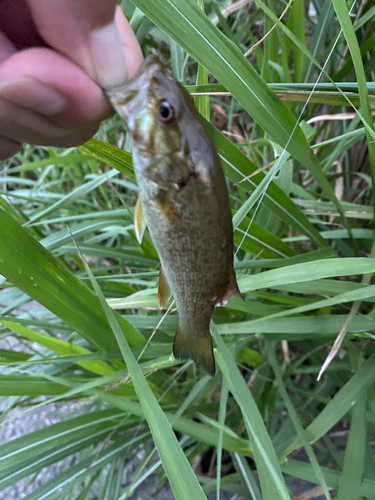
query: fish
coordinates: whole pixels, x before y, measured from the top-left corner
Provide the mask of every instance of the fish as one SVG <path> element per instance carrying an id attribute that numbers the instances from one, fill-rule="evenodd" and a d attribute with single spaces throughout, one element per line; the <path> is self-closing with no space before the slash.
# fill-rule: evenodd
<path id="1" fill-rule="evenodd" d="M 133 163 L 139 191 L 139 200 L 135 208 L 135 229 L 138 240 L 142 239 L 146 224 L 160 260 L 160 269 L 158 293 L 159 306 L 163 307 L 172 295 L 180 318 L 173 344 L 174 358 L 183 360 L 192 359 L 201 368 L 211 375 L 215 375 L 215 365 L 210 327 L 210 322 L 216 306 L 225 305 L 231 296 L 241 297 L 233 267 L 233 232 L 228 190 L 219 157 L 190 95 L 155 57 L 148 57 L 143 63 L 137 73 L 122 86 L 105 91 L 116 111 L 126 123 L 131 138 Z"/>

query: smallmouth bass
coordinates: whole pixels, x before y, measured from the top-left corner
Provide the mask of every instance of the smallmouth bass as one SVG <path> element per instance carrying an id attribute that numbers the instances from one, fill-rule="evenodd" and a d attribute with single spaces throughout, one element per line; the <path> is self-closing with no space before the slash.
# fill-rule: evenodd
<path id="1" fill-rule="evenodd" d="M 132 139 L 132 151 L 134 168 L 139 189 L 139 198 L 135 210 L 135 222 L 137 237 L 141 240 L 146 223 L 161 262 L 158 295 L 161 308 L 172 294 L 178 310 L 179 322 L 173 345 L 173 354 L 178 359 L 192 359 L 212 376 L 216 372 L 209 326 L 216 305 L 224 305 L 231 296 L 240 296 L 233 268 L 233 233 L 229 200 L 225 179 L 218 155 L 207 133 L 193 100 L 184 88 L 174 80 L 155 58 L 147 58 L 134 77 L 123 86 L 105 92 L 119 115 L 125 120 Z"/>

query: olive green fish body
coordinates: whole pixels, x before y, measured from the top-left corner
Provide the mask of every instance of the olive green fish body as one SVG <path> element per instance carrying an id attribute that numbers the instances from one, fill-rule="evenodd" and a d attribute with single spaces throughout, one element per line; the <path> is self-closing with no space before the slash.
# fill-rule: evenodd
<path id="1" fill-rule="evenodd" d="M 137 74 L 125 88 L 109 93 L 112 102 L 120 115 L 126 119 L 132 138 L 134 167 L 144 214 L 155 247 L 159 255 L 165 280 L 175 300 L 179 316 L 179 325 L 175 339 L 173 352 L 176 357 L 184 359 L 191 358 L 211 374 L 215 372 L 209 325 L 215 306 L 224 304 L 231 295 L 240 295 L 233 270 L 233 240 L 231 216 L 227 189 L 219 158 L 188 93 L 153 59 L 147 59 Z"/>

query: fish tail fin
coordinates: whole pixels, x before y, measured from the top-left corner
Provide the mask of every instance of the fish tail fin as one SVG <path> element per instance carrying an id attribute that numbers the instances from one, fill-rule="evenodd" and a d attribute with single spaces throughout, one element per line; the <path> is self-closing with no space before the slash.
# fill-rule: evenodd
<path id="1" fill-rule="evenodd" d="M 203 369 L 212 376 L 215 374 L 215 365 L 211 335 L 210 334 L 208 329 L 204 335 L 199 336 L 184 332 L 180 325 L 179 325 L 177 329 L 174 341 L 173 350 L 174 357 L 181 360 L 192 359 L 199 367 Z"/>

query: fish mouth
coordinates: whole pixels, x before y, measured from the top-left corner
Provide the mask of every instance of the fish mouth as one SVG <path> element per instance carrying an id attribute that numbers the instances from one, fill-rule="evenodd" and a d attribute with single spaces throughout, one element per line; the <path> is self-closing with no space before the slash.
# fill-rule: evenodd
<path id="1" fill-rule="evenodd" d="M 162 69 L 161 65 L 155 57 L 148 57 L 143 63 L 133 77 L 120 86 L 108 89 L 104 89 L 105 94 L 118 114 L 128 122 L 131 117 L 134 117 L 136 111 L 143 107 L 147 100 L 147 95 L 150 81 L 152 80 L 154 74 Z"/>

